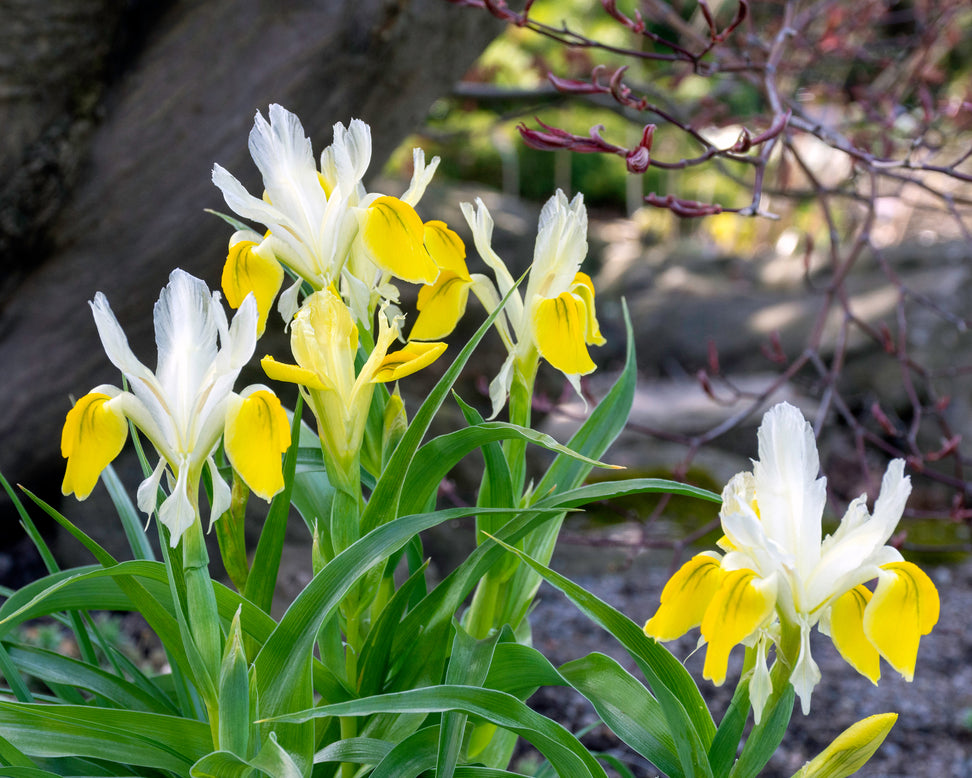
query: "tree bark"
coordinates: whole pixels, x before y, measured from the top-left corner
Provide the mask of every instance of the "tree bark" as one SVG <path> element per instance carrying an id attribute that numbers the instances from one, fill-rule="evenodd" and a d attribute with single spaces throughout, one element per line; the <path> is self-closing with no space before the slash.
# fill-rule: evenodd
<path id="1" fill-rule="evenodd" d="M 0 288 L 0 364 L 5 372 L 0 391 L 0 471 L 56 500 L 63 469 L 57 443 L 70 395 L 79 396 L 98 383 L 120 381 L 102 351 L 87 303 L 99 289 L 105 293 L 139 356 L 154 366 L 151 307 L 172 268 L 180 266 L 217 288 L 230 230 L 203 209 L 227 210 L 209 175 L 217 161 L 255 190 L 259 180 L 245 146 L 255 111 L 277 101 L 300 116 L 317 152 L 331 141 L 331 123 L 359 116 L 373 126 L 375 172 L 407 132 L 419 126 L 432 101 L 450 88 L 500 28 L 441 0 L 211 0 L 207 2 L 125 3 L 120 0 L 0 0 L 0 116 L 6 129 L 0 147 L 0 250 L 4 258 Z"/>

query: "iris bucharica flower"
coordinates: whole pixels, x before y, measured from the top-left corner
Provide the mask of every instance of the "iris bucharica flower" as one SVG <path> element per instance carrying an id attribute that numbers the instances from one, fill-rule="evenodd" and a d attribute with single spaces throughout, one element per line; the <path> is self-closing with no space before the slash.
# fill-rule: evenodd
<path id="1" fill-rule="evenodd" d="M 360 120 L 334 124 L 334 142 L 321 153 L 319 168 L 314 158 L 311 144 L 297 116 L 276 104 L 269 107 L 269 121 L 258 112 L 249 137 L 249 149 L 265 185 L 262 197 L 252 196 L 234 176 L 217 164 L 212 177 L 228 205 L 237 215 L 263 225 L 267 231 L 263 236 L 249 229 L 233 234 L 221 282 L 229 304 L 235 307 L 252 291 L 259 305 L 261 334 L 271 306 L 283 283 L 283 264 L 297 276 L 297 281 L 281 295 L 279 309 L 287 323 L 298 308 L 300 284 L 306 281 L 315 291 L 332 287 L 346 298 L 359 321 L 368 321 L 379 299 L 396 300 L 398 293 L 390 278 L 429 284 L 438 277 L 438 268 L 424 245 L 424 225 L 414 209 L 437 167 L 438 157 L 427 166 L 421 148 L 413 151 L 414 173 L 408 190 L 399 198 L 366 192 L 362 179 L 370 163 L 372 148 L 370 127 Z"/>
<path id="2" fill-rule="evenodd" d="M 939 594 L 926 574 L 887 543 L 900 519 L 912 487 L 900 459 L 889 463 L 872 514 L 867 511 L 866 494 L 852 501 L 834 534 L 821 538 L 827 479 L 818 476 L 819 460 L 812 429 L 797 408 L 782 402 L 768 411 L 758 431 L 758 458 L 752 471 L 735 475 L 723 490 L 720 517 L 724 536 L 718 543 L 725 555 L 707 551 L 692 558 L 669 580 L 662 593 L 660 608 L 645 626 L 645 633 L 659 640 L 673 640 L 698 625 L 707 647 L 703 675 L 718 685 L 725 681 L 729 652 L 741 642 L 750 648 L 747 665 L 752 667 L 750 694 L 757 722 L 774 688 L 767 664 L 768 646 L 777 644 L 777 663 L 783 662 L 805 714 L 809 712 L 812 691 L 821 674 L 810 653 L 810 631 L 815 625 L 830 638 L 846 661 L 875 684 L 880 677 L 881 656 L 909 682 L 913 679 L 920 637 L 929 633 L 939 616 Z M 877 581 L 873 591 L 865 583 Z"/>
<path id="3" fill-rule="evenodd" d="M 172 490 L 158 509 L 159 520 L 168 528 L 173 549 L 198 516 L 198 489 L 203 469 L 208 465 L 213 486 L 211 518 L 215 520 L 228 509 L 232 492 L 219 473 L 213 457 L 221 438 L 231 464 L 253 492 L 268 501 L 284 487 L 281 456 L 290 444 L 290 423 L 276 395 L 264 385 L 250 385 L 237 394 L 232 389 L 240 371 L 252 355 L 256 345 L 257 306 L 252 294 L 245 299 L 230 324 L 215 292 L 211 294 L 204 282 L 179 269 L 173 271 L 153 310 L 159 362 L 154 373 L 136 358 L 104 295 L 99 292 L 90 304 L 106 355 L 127 379 L 130 392 L 111 385 L 100 385 L 78 400 L 68 414 L 62 432 L 61 450 L 68 461 L 61 491 L 83 500 L 90 494 L 104 468 L 121 452 L 127 437 L 129 420 L 150 440 L 160 457 L 157 467 L 137 490 L 138 507 L 150 516 L 157 506 L 160 481 L 166 473 Z"/>
<path id="4" fill-rule="evenodd" d="M 560 190 L 542 207 L 533 260 L 524 292 L 514 291 L 495 323 L 509 356 L 489 386 L 493 417 L 501 410 L 517 375 L 531 389 L 540 357 L 562 372 L 579 395 L 579 378 L 596 370 L 587 346 L 604 344 L 596 317 L 593 283 L 579 268 L 587 253 L 587 213 L 580 193 L 569 201 Z M 420 313 L 409 337 L 416 339 L 440 338 L 452 331 L 465 309 L 471 290 L 491 313 L 516 284 L 507 266 L 491 247 L 494 222 L 484 202 L 477 198 L 475 209 L 469 202 L 460 206 L 472 231 L 477 251 L 493 272 L 495 284 L 485 275 L 469 273 L 464 260 L 464 252 L 449 235 L 438 235 L 440 248 L 435 254 L 442 270 L 436 282 L 420 290 L 418 305 Z"/>
<path id="5" fill-rule="evenodd" d="M 268 356 L 260 362 L 268 376 L 274 379 L 297 384 L 305 400 L 314 413 L 329 475 L 336 485 L 350 492 L 360 489 L 359 456 L 375 383 L 395 381 L 428 365 L 446 349 L 446 343 L 409 343 L 397 351 L 388 352 L 400 333 L 401 317 L 388 317 L 384 308 L 378 314 L 378 332 L 374 348 L 359 371 L 354 368 L 358 348 L 358 328 L 350 310 L 341 297 L 329 289 L 313 293 L 306 299 L 291 323 L 291 348 L 296 364 L 281 363 Z"/>

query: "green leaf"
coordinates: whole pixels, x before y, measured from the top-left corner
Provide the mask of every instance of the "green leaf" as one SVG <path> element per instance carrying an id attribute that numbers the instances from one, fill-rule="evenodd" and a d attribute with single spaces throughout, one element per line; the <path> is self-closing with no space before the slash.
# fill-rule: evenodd
<path id="1" fill-rule="evenodd" d="M 672 654 L 659 643 L 647 637 L 641 629 L 625 616 L 576 584 L 509 545 L 502 543 L 507 550 L 515 554 L 548 582 L 567 596 L 585 615 L 610 633 L 628 651 L 644 673 L 662 708 L 674 741 L 683 773 L 694 778 L 704 778 L 712 775 L 708 762 L 707 751 L 715 733 L 715 726 L 704 700 L 690 675 Z"/>
<path id="2" fill-rule="evenodd" d="M 730 704 L 717 730 L 709 749 L 709 760 L 714 776 L 728 775 L 736 758 L 750 709 L 749 678 L 745 678 L 737 685 Z"/>
<path id="3" fill-rule="evenodd" d="M 66 705 L 39 705 L 0 701 L 0 734 L 23 753 L 33 757 L 79 756 L 105 760 L 109 762 L 138 765 L 185 774 L 193 763 L 213 748 L 209 726 L 198 721 L 146 712 Z"/>
<path id="4" fill-rule="evenodd" d="M 284 489 L 274 497 L 262 529 L 245 588 L 245 597 L 269 614 L 275 590 L 290 507 L 291 491 L 293 487 L 300 431 L 300 415 L 302 408 L 302 400 L 298 397 L 293 416 L 291 443 L 283 461 Z"/>
<path id="5" fill-rule="evenodd" d="M 439 740 L 439 727 L 433 726 L 418 730 L 396 744 L 375 767 L 369 778 L 417 778 L 436 766 L 436 751 Z"/>
<path id="6" fill-rule="evenodd" d="M 362 764 L 377 764 L 384 758 L 393 747 L 392 743 L 380 739 L 360 737 L 356 737 L 338 741 L 330 744 L 316 753 L 314 757 L 314 763 L 343 762 Z"/>
<path id="7" fill-rule="evenodd" d="M 661 705 L 641 683 L 611 658 L 599 653 L 594 653 L 561 666 L 558 670 L 568 683 L 590 701 L 603 722 L 625 743 L 654 764 L 663 772 L 670 775 L 679 773 L 681 769 L 676 748 Z"/>
<path id="8" fill-rule="evenodd" d="M 760 724 L 754 726 L 735 765 L 730 773 L 730 778 L 752 778 L 758 774 L 776 751 L 787 729 L 792 712 L 795 696 L 794 687 L 788 683 L 786 689 L 772 708 L 764 711 Z"/>
<path id="9" fill-rule="evenodd" d="M 226 641 L 218 678 L 218 694 L 219 712 L 218 729 L 219 745 L 221 750 L 244 756 L 249 753 L 251 719 L 250 714 L 251 706 L 247 660 L 243 646 L 243 638 L 240 623 L 240 608 L 234 616 Z"/>
<path id="10" fill-rule="evenodd" d="M 250 760 L 246 760 L 228 751 L 216 751 L 203 757 L 193 765 L 190 771 L 191 778 L 246 778 L 254 774 L 271 778 L 303 778 L 302 774 L 292 759 L 279 745 L 274 734 L 270 734 L 257 756 Z"/>
<path id="11" fill-rule="evenodd" d="M 155 555 L 145 531 L 145 524 L 131 500 L 128 493 L 111 464 L 109 464 L 101 474 L 101 478 L 111 498 L 124 530 L 134 557 L 138 559 L 155 560 Z"/>
<path id="12" fill-rule="evenodd" d="M 356 581 L 404 545 L 417 533 L 448 520 L 469 515 L 470 510 L 461 508 L 401 517 L 370 532 L 335 557 L 316 575 L 293 602 L 261 649 L 254 662 L 257 670 L 261 711 L 264 716 L 271 717 L 309 707 L 312 703 L 309 686 L 301 683 L 311 669 L 312 648 L 320 627 L 344 598 Z M 313 727 L 277 731 L 280 742 L 292 753 L 300 755 L 297 761 L 309 763 L 313 753 Z"/>
<path id="13" fill-rule="evenodd" d="M 481 686 L 486 678 L 493 658 L 496 645 L 502 634 L 499 630 L 483 640 L 477 641 L 458 624 L 454 624 L 455 635 L 445 679 L 446 685 Z M 439 737 L 435 765 L 435 778 L 452 778 L 456 767 L 466 726 L 467 717 L 464 712 L 454 711 L 443 714 L 439 730 Z"/>
<path id="14" fill-rule="evenodd" d="M 524 427 L 504 422 L 484 422 L 479 424 L 438 436 L 419 449 L 408 471 L 407 479 L 409 489 L 402 504 L 402 510 L 409 513 L 419 510 L 452 468 L 470 452 L 493 442 L 516 439 L 532 443 L 565 456 L 577 459 L 586 464 L 589 469 L 594 466 L 617 469 L 615 466 L 592 459 L 563 446 L 550 436 Z M 508 507 L 515 507 L 509 502 Z"/>
<path id="15" fill-rule="evenodd" d="M 277 719 L 281 721 L 309 721 L 322 716 L 368 715 L 381 712 L 416 713 L 441 713 L 449 711 L 460 711 L 490 721 L 498 726 L 515 732 L 532 744 L 554 765 L 560 775 L 575 777 L 606 778 L 606 774 L 580 742 L 559 724 L 535 712 L 513 696 L 489 689 L 460 686 L 441 685 L 366 698 L 307 710 Z"/>
<path id="16" fill-rule="evenodd" d="M 47 683 L 62 684 L 83 689 L 111 701 L 121 707 L 133 710 L 172 714 L 176 711 L 170 705 L 160 705 L 159 697 L 149 694 L 125 679 L 84 662 L 36 647 L 21 645 L 8 645 L 8 652 L 11 659 L 22 672 Z"/>

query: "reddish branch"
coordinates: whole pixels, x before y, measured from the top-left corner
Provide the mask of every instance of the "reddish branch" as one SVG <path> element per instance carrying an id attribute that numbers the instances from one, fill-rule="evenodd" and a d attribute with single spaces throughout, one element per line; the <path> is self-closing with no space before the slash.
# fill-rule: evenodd
<path id="1" fill-rule="evenodd" d="M 851 436 L 863 479 L 874 486 L 877 471 L 872 453 L 906 458 L 915 472 L 955 490 L 946 511 L 953 519 L 972 521 L 969 443 L 949 424 L 947 382 L 972 374 L 970 363 L 932 368 L 915 344 L 909 317 L 917 307 L 936 316 L 967 342 L 968 318 L 907 287 L 874 236 L 879 199 L 921 197 L 916 206 L 938 213 L 938 224 L 971 243 L 972 176 L 972 87 L 949 80 L 947 55 L 969 36 L 966 0 L 859 0 L 779 0 L 751 5 L 740 0 L 728 20 L 721 23 L 705 0 L 641 0 L 639 10 L 626 15 L 613 0 L 600 0 L 604 13 L 631 35 L 627 48 L 595 40 L 568 26 L 552 26 L 532 18 L 530 1 L 518 12 L 502 0 L 448 0 L 477 8 L 572 48 L 598 53 L 616 64 L 595 66 L 587 78 L 548 74 L 557 91 L 573 99 L 609 98 L 625 116 L 641 115 L 642 139 L 632 148 L 606 138 L 600 125 L 581 135 L 537 120 L 537 127 L 518 126 L 524 141 L 533 148 L 614 155 L 623 158 L 630 174 L 641 174 L 653 167 L 673 171 L 709 165 L 749 189 L 745 203 L 698 202 L 667 192 L 648 194 L 644 202 L 685 218 L 730 212 L 745 216 L 768 216 L 762 200 L 812 202 L 826 227 L 827 245 L 817 247 L 807 235 L 805 260 L 807 293 L 817 299 L 817 311 L 800 354 L 786 355 L 779 337 L 771 336 L 761 349 L 780 370 L 777 380 L 757 394 L 746 393 L 721 372 L 714 347 L 706 370 L 700 372 L 701 385 L 715 400 L 745 403 L 738 412 L 713 429 L 691 436 L 671 436 L 658 429 L 644 433 L 685 444 L 687 454 L 675 473 L 684 477 L 698 449 L 755 415 L 794 377 L 812 383 L 820 401 L 815 427 L 818 434 L 825 421 L 839 421 Z M 869 339 L 893 361 L 908 405 L 890 413 L 878 398 L 862 403 L 849 395 L 843 376 L 853 340 Z M 873 325 L 858 316 L 846 284 L 864 261 L 875 264 L 898 295 L 893 317 Z M 704 100 L 675 107 L 659 105 L 638 82 L 673 84 L 688 75 L 710 78 L 714 87 Z M 698 152 L 681 160 L 663 159 L 651 151 L 656 132 L 681 133 Z M 831 150 L 832 158 L 849 161 L 847 177 L 835 182 L 832 169 L 825 176 L 807 156 L 808 135 Z M 700 128 L 718 124 L 744 126 L 732 146 L 717 147 Z M 751 115 L 738 115 L 727 98 L 743 90 L 759 93 L 760 108 Z M 821 249 L 828 260 L 826 270 L 810 273 L 810 258 Z"/>

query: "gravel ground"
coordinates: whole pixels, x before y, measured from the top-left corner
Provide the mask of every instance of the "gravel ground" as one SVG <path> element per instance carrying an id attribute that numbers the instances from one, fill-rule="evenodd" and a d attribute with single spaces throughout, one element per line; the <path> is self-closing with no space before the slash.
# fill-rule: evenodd
<path id="1" fill-rule="evenodd" d="M 898 721 L 878 752 L 857 775 L 918 778 L 972 777 L 972 561 L 958 566 L 925 568 L 935 582 L 941 595 L 941 619 L 932 634 L 922 639 L 914 681 L 910 685 L 883 663 L 881 681 L 876 687 L 845 663 L 827 638 L 815 632 L 812 650 L 823 677 L 814 691 L 810 716 L 804 717 L 797 706 L 783 744 L 762 773 L 769 778 L 789 777 L 846 727 L 869 715 L 891 711 L 899 713 Z M 597 574 L 591 572 L 604 552 L 588 548 L 559 548 L 552 565 L 640 624 L 653 613 L 668 574 L 664 563 L 641 565 L 638 560 L 626 569 Z M 628 656 L 609 636 L 586 620 L 559 592 L 544 584 L 532 618 L 534 642 L 556 665 L 597 650 L 610 655 L 641 677 Z M 728 703 L 738 674 L 742 650 L 735 649 L 727 683 L 720 689 L 701 678 L 703 652 L 691 655 L 698 636 L 697 631 L 669 645 L 674 654 L 685 662 L 718 720 Z M 575 731 L 597 720 L 586 701 L 560 688 L 541 689 L 531 700 L 531 705 Z M 658 775 L 648 762 L 630 753 L 605 727 L 599 727 L 584 742 L 622 757 L 637 777 Z M 610 569 L 611 560 L 606 559 L 600 569 Z"/>

